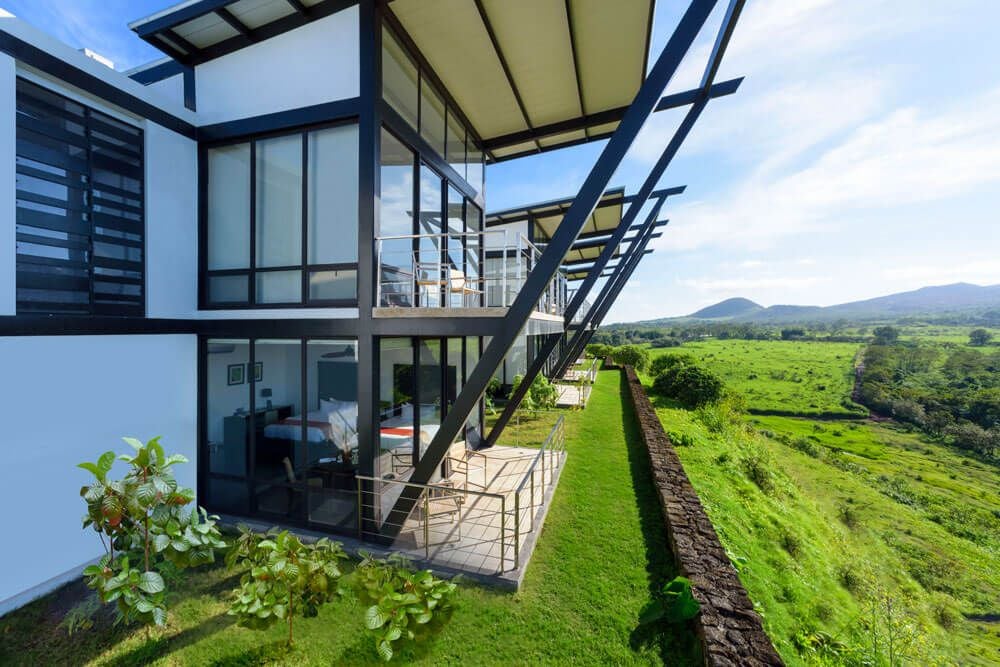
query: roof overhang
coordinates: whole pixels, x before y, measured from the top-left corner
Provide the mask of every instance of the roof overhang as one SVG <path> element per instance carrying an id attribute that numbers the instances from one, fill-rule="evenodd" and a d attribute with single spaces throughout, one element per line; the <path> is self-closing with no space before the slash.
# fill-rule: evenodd
<path id="1" fill-rule="evenodd" d="M 253 44 L 329 15 L 356 3 L 355 0 L 187 0 L 128 25 L 139 37 L 174 59 L 186 65 L 195 65 Z"/>
<path id="2" fill-rule="evenodd" d="M 646 72 L 655 0 L 604 1 L 600 0 L 548 0 L 533 2 L 502 0 L 393 0 L 387 4 L 387 19 L 402 30 L 450 93 L 484 144 L 489 160 L 494 161 L 607 137 L 615 128 L 639 89 Z"/>

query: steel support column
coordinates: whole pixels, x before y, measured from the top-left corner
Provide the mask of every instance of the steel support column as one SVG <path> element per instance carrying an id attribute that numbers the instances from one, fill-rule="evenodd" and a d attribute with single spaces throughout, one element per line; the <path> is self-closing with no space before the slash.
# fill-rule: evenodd
<path id="1" fill-rule="evenodd" d="M 692 0 L 617 128 L 609 140 L 556 231 L 510 307 L 497 334 L 491 340 L 408 480 L 417 486 L 428 482 L 482 396 L 489 382 L 558 270 L 566 254 L 583 228 L 641 129 L 656 107 L 662 95 L 716 4 L 716 0 Z M 407 485 L 386 520 L 386 537 L 394 536 L 409 515 L 420 492 L 420 487 Z M 732 0 L 741 5 L 742 0 Z"/>

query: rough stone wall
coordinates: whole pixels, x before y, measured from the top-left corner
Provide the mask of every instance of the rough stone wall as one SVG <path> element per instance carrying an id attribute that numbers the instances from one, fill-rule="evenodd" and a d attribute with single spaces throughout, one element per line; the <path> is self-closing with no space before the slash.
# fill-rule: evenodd
<path id="1" fill-rule="evenodd" d="M 694 595 L 701 605 L 701 612 L 695 620 L 704 650 L 705 664 L 712 666 L 771 666 L 784 664 L 764 630 L 761 620 L 725 551 L 653 407 L 633 369 L 625 366 L 624 371 L 644 442 L 647 448 L 670 543 L 682 574 L 691 580 Z"/>

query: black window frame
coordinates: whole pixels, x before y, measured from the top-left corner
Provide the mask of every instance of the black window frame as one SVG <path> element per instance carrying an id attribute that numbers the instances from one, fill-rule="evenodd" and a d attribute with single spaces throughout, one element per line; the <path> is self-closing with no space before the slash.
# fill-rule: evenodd
<path id="1" fill-rule="evenodd" d="M 16 146 L 15 151 L 15 231 L 16 315 L 145 318 L 147 287 L 145 131 L 139 122 L 126 120 L 25 77 L 17 75 L 15 101 Z M 21 178 L 30 178 L 67 188 L 65 199 L 46 196 L 19 188 Z M 87 292 L 86 301 L 48 301 L 22 296 L 22 291 Z M 82 254 L 82 259 L 54 258 L 41 254 L 21 253 L 22 245 L 61 249 Z M 94 177 L 96 169 L 137 182 L 138 192 L 104 183 Z M 100 256 L 97 245 L 138 250 L 139 260 Z M 100 293 L 98 283 L 136 286 L 138 294 Z M 23 202 L 76 213 L 78 220 L 22 206 Z M 82 134 L 46 122 L 44 115 L 60 118 L 81 128 Z M 73 156 L 53 146 L 82 149 L 84 156 Z M 45 97 L 63 99 L 70 108 L 52 106 Z M 43 118 L 33 117 L 23 108 L 27 107 L 43 114 Z M 72 202 L 71 191 L 77 191 L 78 202 Z"/>
<path id="2" fill-rule="evenodd" d="M 421 234 L 419 221 L 422 213 L 420 197 L 420 171 L 425 166 L 439 179 L 441 208 L 438 212 L 442 224 L 436 233 L 442 234 L 440 251 L 442 264 L 450 262 L 448 243 L 450 233 L 447 224 L 449 201 L 449 186 L 453 187 L 462 195 L 462 234 L 469 234 L 468 211 L 470 205 L 479 211 L 479 228 L 477 232 L 481 234 L 478 246 L 479 269 L 478 280 L 483 281 L 486 254 L 485 247 L 485 216 L 483 208 L 476 203 L 465 183 L 459 183 L 451 179 L 446 171 L 441 168 L 440 161 L 433 158 L 433 153 L 428 146 L 414 142 L 414 136 L 410 134 L 409 139 L 397 132 L 390 123 L 383 122 L 381 130 L 387 133 L 411 152 L 414 158 L 411 167 L 413 189 L 411 193 L 412 209 L 410 233 L 415 236 Z M 468 257 L 467 244 L 463 242 L 463 256 L 462 271 L 468 276 L 467 267 Z M 420 239 L 414 238 L 411 247 L 414 256 L 418 256 Z M 440 307 L 450 307 L 444 301 L 444 287 L 439 300 Z M 485 290 L 481 290 L 478 307 L 485 303 Z M 377 279 L 381 281 L 381 267 L 376 265 Z M 415 290 L 417 301 L 413 306 L 422 307 L 419 301 L 419 293 Z M 376 237 L 381 236 L 381 231 L 377 230 Z"/>
<path id="3" fill-rule="evenodd" d="M 250 428 L 247 433 L 247 468 L 244 476 L 211 471 L 211 454 L 208 433 L 208 347 L 210 340 L 231 339 L 245 341 L 248 347 L 248 367 L 253 368 L 256 363 L 257 344 L 261 341 L 291 341 L 299 343 L 300 381 L 300 395 L 304 413 L 308 412 L 306 405 L 309 392 L 308 347 L 310 342 L 328 343 L 350 341 L 357 347 L 360 342 L 357 336 L 339 335 L 263 335 L 258 332 L 241 331 L 238 327 L 232 334 L 198 335 L 198 393 L 197 480 L 198 496 L 208 510 L 226 515 L 235 515 L 217 504 L 210 491 L 210 485 L 213 480 L 244 485 L 246 494 L 246 512 L 234 514 L 252 520 L 264 520 L 326 533 L 343 535 L 356 533 L 356 516 L 349 528 L 311 520 L 309 516 L 309 494 L 313 491 L 329 493 L 329 489 L 311 489 L 306 479 L 294 483 L 266 481 L 258 477 L 256 469 L 257 449 L 256 429 Z M 302 518 L 259 511 L 257 507 L 257 486 L 278 486 L 302 493 L 306 509 Z M 251 375 L 247 378 L 249 415 L 254 416 L 258 408 L 257 383 Z M 308 421 L 302 418 L 300 428 L 300 443 L 308 442 Z M 357 474 L 368 474 L 359 465 Z M 359 405 L 362 399 L 359 392 L 357 400 Z"/>
<path id="4" fill-rule="evenodd" d="M 314 132 L 332 128 L 359 124 L 359 116 L 354 115 L 329 121 L 199 144 L 199 310 L 253 310 L 307 308 L 352 308 L 358 306 L 357 292 L 361 279 L 358 261 L 348 262 L 313 264 L 307 263 L 308 255 L 309 214 L 308 203 L 308 153 L 309 135 Z M 301 264 L 275 267 L 258 267 L 255 246 L 256 224 L 256 143 L 263 140 L 300 135 L 302 143 L 302 190 L 301 231 L 302 237 Z M 208 154 L 211 149 L 249 143 L 250 152 L 249 227 L 249 247 L 248 266 L 244 268 L 209 270 L 208 265 Z M 257 303 L 256 279 L 259 274 L 297 270 L 301 275 L 301 295 L 299 301 Z M 309 299 L 309 278 L 311 274 L 325 271 L 353 271 L 355 275 L 355 297 L 350 299 Z M 247 292 L 245 301 L 217 302 L 210 301 L 209 286 L 212 277 L 246 276 Z M 349 205 L 356 208 L 359 202 L 356 197 Z"/>
<path id="5" fill-rule="evenodd" d="M 391 127 L 394 134 L 417 151 L 438 171 L 447 174 L 447 179 L 468 197 L 474 200 L 485 192 L 486 172 L 486 153 L 481 139 L 446 87 L 419 51 L 400 23 L 389 12 L 383 15 L 382 26 L 395 41 L 416 67 L 418 76 L 417 87 L 417 126 L 413 127 L 392 105 L 382 93 L 377 97 L 383 124 Z M 431 85 L 444 102 L 444 154 L 439 154 L 422 134 L 423 90 L 425 80 Z M 466 174 L 459 173 L 448 161 L 447 151 L 450 139 L 449 116 L 454 117 L 465 132 L 463 143 L 465 147 L 463 157 L 466 168 Z M 467 180 L 470 140 L 480 155 L 479 165 L 482 172 L 482 185 L 477 189 Z M 384 47 L 379 54 L 380 59 L 384 51 Z"/>

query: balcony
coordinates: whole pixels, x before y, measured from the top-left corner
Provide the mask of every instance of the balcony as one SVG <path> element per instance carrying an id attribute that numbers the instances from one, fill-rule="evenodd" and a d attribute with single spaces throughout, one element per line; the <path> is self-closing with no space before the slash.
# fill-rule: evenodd
<path id="1" fill-rule="evenodd" d="M 376 238 L 376 253 L 379 270 L 376 299 L 376 317 L 503 316 L 514 301 L 543 252 L 522 234 L 498 229 L 483 232 L 386 236 Z M 564 273 L 560 270 L 551 281 L 535 307 L 532 318 L 562 322 L 569 294 Z"/>

